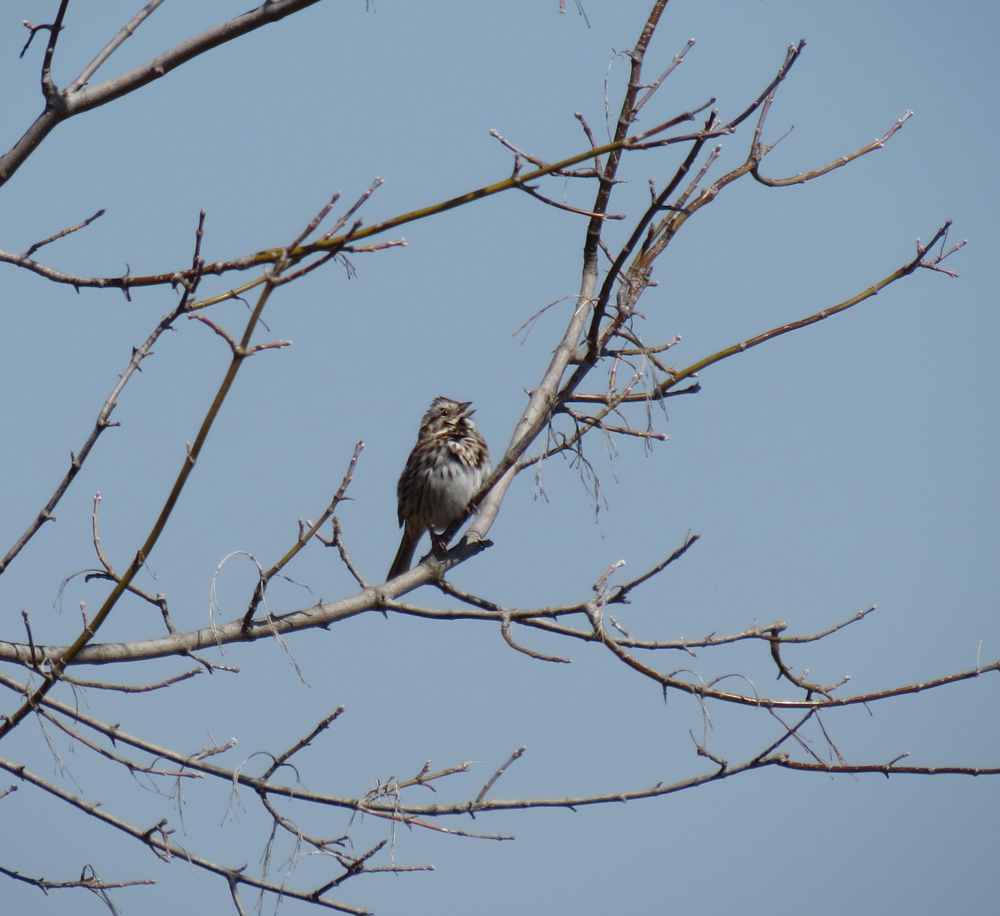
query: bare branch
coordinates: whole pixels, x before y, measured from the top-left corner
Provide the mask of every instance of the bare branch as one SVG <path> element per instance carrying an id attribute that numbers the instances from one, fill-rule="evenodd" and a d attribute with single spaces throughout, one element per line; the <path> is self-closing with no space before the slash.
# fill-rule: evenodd
<path id="1" fill-rule="evenodd" d="M 685 56 L 696 43 L 696 39 L 688 39 L 684 48 L 673 60 L 663 73 L 651 84 L 646 93 L 635 105 L 633 109 L 633 115 L 636 115 L 649 100 L 660 86 L 678 66 L 682 63 Z"/>
<path id="2" fill-rule="evenodd" d="M 332 522 L 333 528 L 333 537 L 331 542 L 327 542 L 317 533 L 316 537 L 329 545 L 331 543 L 336 546 L 340 555 L 341 559 L 351 574 L 362 588 L 368 588 L 369 584 L 361 574 L 355 565 L 347 550 L 343 535 L 341 522 L 337 516 L 333 516 Z"/>
<path id="3" fill-rule="evenodd" d="M 263 775 L 262 779 L 269 779 L 274 772 L 286 763 L 288 759 L 300 750 L 310 745 L 313 739 L 332 724 L 344 711 L 345 707 L 341 705 L 331 714 L 320 722 L 309 734 L 294 745 L 288 750 L 274 759 L 273 763 Z"/>
<path id="4" fill-rule="evenodd" d="M 143 9 L 138 12 L 135 17 L 121 29 L 115 37 L 80 74 L 70 85 L 67 91 L 73 93 L 88 83 L 93 75 L 124 41 L 131 36 L 142 22 L 161 4 L 164 0 L 150 0 Z"/>
<path id="5" fill-rule="evenodd" d="M 941 239 L 951 225 L 949 220 L 937 232 L 928 246 L 922 247 L 918 242 L 916 258 L 861 293 L 834 306 L 822 310 L 810 316 L 770 330 L 740 343 L 728 347 L 676 372 L 672 378 L 658 387 L 657 392 L 664 393 L 681 381 L 693 376 L 706 367 L 787 333 L 807 326 L 844 311 L 876 295 L 883 289 L 902 278 L 908 276 L 921 267 L 930 268 L 936 266 L 937 260 L 924 262 L 923 257 L 936 242 Z M 642 397 L 633 397 L 636 401 Z"/>
<path id="6" fill-rule="evenodd" d="M 493 775 L 482 788 L 476 799 L 477 803 L 481 802 L 492 787 L 509 766 L 521 757 L 527 749 L 526 744 L 514 751 L 508 759 Z"/>
<path id="7" fill-rule="evenodd" d="M 533 658 L 544 661 L 560 663 L 571 663 L 572 659 L 564 657 L 546 655 L 530 650 L 515 643 L 510 633 L 511 623 L 509 618 L 501 622 L 501 633 L 507 644 L 516 650 Z"/>
<path id="8" fill-rule="evenodd" d="M 89 865 L 85 870 L 85 876 L 78 880 L 57 882 L 47 880 L 43 878 L 33 878 L 22 874 L 16 871 L 0 866 L 0 873 L 18 881 L 37 887 L 46 894 L 51 890 L 81 888 L 95 892 L 127 887 L 156 884 L 155 880 L 149 879 L 136 879 L 124 881 L 110 882 L 104 881 L 98 878 Z"/>
<path id="9" fill-rule="evenodd" d="M 913 116 L 913 112 L 908 110 L 893 126 L 885 135 L 866 146 L 823 167 L 807 173 L 800 173 L 792 177 L 781 179 L 770 179 L 760 175 L 756 165 L 751 171 L 752 176 L 762 184 L 773 187 L 787 186 L 806 182 L 841 167 L 858 158 L 882 147 L 903 125 L 909 118 Z M 773 147 L 762 147 L 761 157 Z"/>
<path id="10" fill-rule="evenodd" d="M 187 671 L 154 684 L 136 686 L 130 685 L 121 685 L 82 680 L 63 674 L 61 679 L 75 687 L 89 688 L 127 693 L 145 693 L 161 689 L 186 680 L 204 672 L 203 667 Z"/>
<path id="11" fill-rule="evenodd" d="M 149 556 L 161 536 L 192 471 L 221 408 L 247 355 L 250 341 L 274 286 L 269 282 L 265 286 L 248 321 L 239 347 L 242 352 L 235 354 L 203 421 L 194 442 L 188 448 L 178 476 L 152 528 L 124 574 L 117 578 L 113 589 L 102 605 L 92 623 L 86 623 L 83 630 L 71 646 L 57 659 L 52 662 L 47 678 L 22 705 L 0 725 L 0 738 L 15 728 L 51 689 L 65 669 L 94 637 Z M 200 279 L 199 273 L 192 280 L 184 283 L 184 294 L 174 316 L 186 309 L 188 297 L 194 294 Z M 200 264 L 200 247 L 205 214 L 202 210 L 196 242 L 195 263 Z M 287 261 L 277 263 L 269 276 L 278 276 L 288 265 Z"/>
<path id="12" fill-rule="evenodd" d="M 328 507 L 316 522 L 311 525 L 305 532 L 301 531 L 295 543 L 277 563 L 260 575 L 256 589 L 242 623 L 244 635 L 250 632 L 254 615 L 263 599 L 269 582 L 285 568 L 288 564 L 318 532 L 335 511 L 337 506 L 346 498 L 346 491 L 353 479 L 353 475 L 362 450 L 366 447 L 364 441 L 358 441 L 347 470 Z"/>
<path id="13" fill-rule="evenodd" d="M 55 99 L 56 91 L 54 84 L 51 78 L 51 67 L 55 49 L 62 27 L 62 23 L 70 0 L 61 0 L 55 21 L 49 28 L 49 41 L 44 56 L 41 77 L 42 90 L 48 107 L 52 105 Z M 36 30 L 32 29 L 32 36 Z"/>
<path id="14" fill-rule="evenodd" d="M 69 228 L 62 230 L 54 235 L 33 244 L 29 248 L 22 257 L 26 259 L 30 258 L 32 254 L 40 248 L 81 229 L 84 228 L 97 219 L 105 214 L 106 210 L 102 208 L 93 215 L 82 222 Z"/>
<path id="15" fill-rule="evenodd" d="M 125 73 L 93 86 L 86 86 L 81 83 L 105 61 L 127 35 L 121 36 L 89 65 L 66 91 L 57 92 L 49 74 L 57 37 L 68 0 L 62 1 L 55 23 L 50 29 L 50 39 L 43 66 L 43 89 L 47 102 L 45 110 L 11 150 L 0 158 L 0 185 L 6 182 L 57 124 L 75 115 L 100 106 L 132 92 L 157 79 L 186 62 L 216 47 L 266 25 L 280 20 L 312 5 L 319 0 L 269 0 L 257 8 L 211 28 L 185 41 L 157 57 Z M 137 16 L 129 26 L 138 25 Z"/>
<path id="16" fill-rule="evenodd" d="M 139 369 L 142 361 L 151 354 L 153 345 L 165 331 L 170 328 L 187 307 L 188 300 L 197 288 L 197 281 L 185 287 L 185 291 L 178 306 L 160 322 L 142 345 L 134 349 L 128 365 L 99 412 L 94 427 L 78 453 L 71 453 L 70 468 L 50 499 L 14 545 L 0 561 L 0 575 L 45 522 L 54 520 L 53 511 L 77 475 L 98 439 L 105 429 L 118 425 L 109 419 L 117 404 L 117 400 L 127 383 Z M 193 270 L 197 271 L 201 262 L 200 251 L 204 228 L 205 214 L 203 209 L 199 216 L 193 256 Z"/>
<path id="17" fill-rule="evenodd" d="M 843 697 L 847 676 L 832 684 L 812 683 L 808 668 L 793 666 L 784 645 L 817 642 L 868 616 L 873 606 L 812 635 L 790 635 L 783 619 L 726 635 L 645 639 L 642 614 L 618 623 L 608 605 L 629 605 L 631 593 L 681 558 L 700 536 L 691 532 L 670 556 L 623 586 L 609 583 L 622 558 L 583 590 L 584 599 L 548 607 L 511 608 L 454 586 L 444 578 L 452 568 L 482 551 L 515 474 L 561 452 L 586 475 L 593 470 L 582 439 L 596 428 L 614 453 L 618 435 L 640 439 L 647 450 L 667 436 L 654 426 L 653 402 L 699 390 L 697 372 L 734 354 L 852 307 L 919 268 L 955 275 L 941 263 L 966 243 L 948 246 L 949 221 L 902 268 L 852 299 L 732 346 L 677 370 L 661 355 L 681 338 L 648 347 L 643 340 L 639 299 L 651 285 L 655 262 L 689 218 L 746 174 L 768 187 L 803 183 L 879 148 L 902 127 L 910 111 L 879 140 L 820 169 L 777 180 L 760 176 L 760 163 L 775 146 L 762 140 L 777 88 L 805 46 L 793 44 L 767 88 L 733 119 L 722 123 L 714 100 L 641 131 L 637 117 L 695 42 L 691 40 L 652 84 L 643 76 L 644 58 L 668 0 L 650 0 L 651 10 L 634 48 L 615 55 L 629 61 L 629 75 L 610 143 L 599 146 L 582 114 L 577 116 L 590 146 L 586 151 L 553 164 L 492 133 L 515 157 L 509 178 L 366 227 L 356 213 L 382 183 L 381 177 L 324 230 L 341 196 L 334 193 L 290 243 L 208 265 L 201 255 L 205 215 L 201 212 L 191 265 L 185 270 L 138 277 L 97 278 L 64 274 L 32 259 L 37 250 L 84 227 L 103 213 L 32 245 L 23 255 L 0 252 L 0 261 L 70 285 L 119 288 L 170 285 L 182 299 L 138 351 L 100 412 L 94 429 L 53 498 L 0 564 L 0 574 L 48 519 L 109 420 L 119 394 L 161 333 L 185 313 L 213 330 L 228 345 L 229 366 L 153 524 L 123 571 L 116 570 L 100 541 L 97 493 L 93 513 L 93 546 L 101 568 L 74 573 L 106 594 L 95 614 L 81 601 L 82 631 L 67 630 L 67 645 L 37 645 L 26 611 L 22 613 L 27 643 L 0 642 L 0 660 L 23 665 L 26 684 L 0 673 L 0 684 L 11 691 L 15 713 L 0 717 L 0 739 L 31 715 L 50 745 L 51 724 L 97 756 L 93 762 L 179 803 L 184 778 L 227 787 L 234 807 L 251 791 L 271 820 L 258 876 L 183 850 L 167 817 L 145 827 L 133 824 L 14 761 L 0 760 L 0 768 L 143 844 L 163 860 L 178 857 L 227 881 L 237 914 L 246 914 L 239 885 L 351 913 L 366 912 L 325 898 L 332 889 L 360 874 L 430 870 L 432 866 L 397 866 L 395 843 L 401 825 L 463 837 L 506 840 L 510 835 L 449 829 L 442 819 L 535 808 L 568 808 L 658 797 L 773 765 L 809 772 L 998 775 L 1000 769 L 903 767 L 904 753 L 884 763 L 848 764 L 823 713 L 834 708 L 875 703 L 1000 672 L 1000 661 L 932 680 Z M 402 246 L 397 227 L 515 189 L 588 219 L 579 292 L 571 297 L 561 336 L 490 479 L 470 502 L 477 514 L 461 542 L 388 583 L 369 585 L 350 556 L 335 509 L 346 497 L 363 444 L 359 441 L 338 489 L 317 522 L 299 518 L 292 546 L 268 569 L 253 557 L 258 579 L 240 617 L 222 623 L 212 596 L 211 626 L 180 633 L 171 621 L 164 593 L 148 594 L 132 583 L 157 546 L 244 361 L 260 350 L 288 346 L 288 341 L 255 343 L 271 295 L 335 260 L 354 273 L 347 255 Z M 682 780 L 572 797 L 487 799 L 500 777 L 526 750 L 521 746 L 475 794 L 449 799 L 473 764 L 467 762 L 432 771 L 430 759 L 409 779 L 372 780 L 361 797 L 335 795 L 337 775 L 302 752 L 344 712 L 341 706 L 305 734 L 226 766 L 237 739 L 221 739 L 192 754 L 157 746 L 87 713 L 77 686 L 142 694 L 193 677 L 201 668 L 143 686 L 122 686 L 67 677 L 71 665 L 136 662 L 173 655 L 192 657 L 208 671 L 223 667 L 194 653 L 240 642 L 275 639 L 373 611 L 439 621 L 471 620 L 497 625 L 508 646 L 537 660 L 566 664 L 571 658 L 537 652 L 514 640 L 514 623 L 557 637 L 601 644 L 616 660 L 663 692 L 686 693 L 703 716 L 704 736 L 691 739 L 706 771 Z M 65 90 L 52 83 L 52 62 L 68 0 L 62 0 L 54 24 L 28 28 L 50 33 L 41 74 L 46 110 L 0 163 L 1 184 L 59 122 L 138 88 L 207 50 L 317 1 L 275 0 L 194 37 L 140 67 L 90 87 L 89 80 L 163 0 L 150 0 Z M 268 589 L 313 538 L 335 548 L 359 587 L 356 594 L 277 615 L 268 605 Z M 624 154 L 679 143 L 687 145 L 666 173 L 649 178 L 649 203 L 617 243 L 602 237 L 611 215 L 611 196 L 624 180 Z M 762 750 L 734 764 L 709 747 L 712 702 L 767 712 Z M 696 653 L 749 640 L 766 674 L 778 673 L 775 689 L 758 689 L 759 673 L 665 668 L 663 650 Z M 160 609 L 167 633 L 154 638 L 98 644 L 97 635 L 127 590 Z M 324 823 L 330 809 L 351 821 L 374 817 L 390 836 L 352 850 L 352 835 L 332 839 L 300 829 L 300 810 Z M 754 114 L 757 121 L 744 162 L 705 186 L 720 154 L 704 144 L 731 133 Z M 592 209 L 572 207 L 546 189 L 545 178 L 597 180 Z M 340 864 L 304 890 L 286 886 L 292 871 L 308 855 Z M 460 606 L 434 609 L 404 602 L 402 595 L 430 583 Z M 198 300 L 203 278 L 251 270 L 249 281 Z M 208 307 L 239 298 L 249 313 L 240 335 Z M 39 888 L 79 886 L 103 894 L 110 886 L 88 873 L 70 885 L 12 875 Z M 281 843 L 291 844 L 286 875 L 272 881 L 272 858 Z M 63 679 L 75 705 L 54 698 Z M 608 384 L 589 379 L 600 363 Z M 597 473 L 585 479 L 599 499 Z M 372 865 L 385 849 L 390 865 Z M 329 540 L 320 532 L 329 519 L 333 533 Z M 626 405 L 642 403 L 638 416 Z"/>
<path id="18" fill-rule="evenodd" d="M 647 581 L 661 572 L 668 566 L 685 554 L 689 548 L 700 539 L 701 535 L 696 533 L 687 535 L 683 544 L 662 562 L 646 573 L 626 584 L 617 586 L 617 591 L 609 599 L 609 603 L 626 603 L 627 594 L 637 586 Z"/>
<path id="19" fill-rule="evenodd" d="M 881 773 L 888 778 L 892 775 L 966 775 L 970 776 L 993 775 L 1000 775 L 1000 768 L 962 767 L 943 767 L 939 766 L 919 767 L 909 766 L 905 767 L 897 766 L 892 762 L 886 764 L 850 765 L 846 764 L 830 765 L 819 763 L 806 763 L 789 759 L 782 759 L 773 761 L 778 766 L 799 771 L 831 774 L 842 773 L 846 774 Z"/>
<path id="20" fill-rule="evenodd" d="M 144 843 L 163 859 L 170 859 L 176 856 L 196 867 L 242 884 L 283 897 L 311 902 L 327 908 L 360 916 L 370 916 L 369 911 L 339 903 L 249 876 L 240 869 L 229 868 L 188 851 L 169 839 L 171 831 L 165 830 L 165 820 L 145 831 L 109 813 L 100 805 L 83 800 L 35 774 L 25 767 L 0 758 L 0 768 L 9 772 L 104 823 L 117 829 Z"/>

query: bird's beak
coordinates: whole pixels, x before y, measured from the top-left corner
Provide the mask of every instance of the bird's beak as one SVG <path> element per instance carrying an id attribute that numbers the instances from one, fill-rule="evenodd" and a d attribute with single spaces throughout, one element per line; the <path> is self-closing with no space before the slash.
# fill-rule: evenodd
<path id="1" fill-rule="evenodd" d="M 469 408 L 472 402 L 461 402 L 459 403 L 461 414 L 460 412 L 461 417 L 466 418 L 471 417 L 475 413 L 475 409 L 469 410 Z"/>

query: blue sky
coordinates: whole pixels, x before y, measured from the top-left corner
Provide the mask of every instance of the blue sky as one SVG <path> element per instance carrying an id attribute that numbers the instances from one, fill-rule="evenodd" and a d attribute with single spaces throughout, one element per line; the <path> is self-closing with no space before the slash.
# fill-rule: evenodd
<path id="1" fill-rule="evenodd" d="M 837 636 L 787 653 L 825 684 L 850 674 L 852 693 L 936 678 L 1000 659 L 997 339 L 1000 339 L 995 267 L 1000 13 L 990 4 L 671 0 L 647 56 L 647 74 L 657 75 L 690 37 L 698 42 L 642 115 L 647 127 L 716 97 L 722 118 L 733 117 L 769 82 L 791 42 L 807 39 L 768 119 L 766 140 L 792 128 L 762 170 L 777 177 L 815 169 L 882 136 L 909 109 L 915 113 L 883 149 L 805 186 L 768 189 L 744 179 L 684 226 L 658 266 L 641 308 L 647 342 L 683 338 L 670 355 L 680 367 L 746 337 L 844 301 L 912 259 L 916 237 L 926 240 L 949 218 L 950 240 L 970 242 L 947 263 L 961 278 L 921 271 L 847 312 L 707 369 L 700 394 L 672 400 L 657 427 L 671 437 L 648 452 L 626 440 L 613 461 L 596 438 L 589 454 L 606 500 L 597 513 L 576 469 L 559 458 L 544 467 L 540 496 L 528 474 L 513 486 L 493 532 L 494 547 L 451 577 L 462 587 L 515 608 L 581 600 L 615 561 L 627 560 L 614 582 L 640 574 L 675 549 L 690 530 L 703 540 L 668 572 L 635 593 L 619 622 L 649 639 L 737 632 L 755 623 L 788 620 L 790 633 L 815 633 L 877 603 L 878 610 Z M 88 229 L 45 248 L 38 258 L 69 273 L 136 276 L 189 264 L 199 209 L 208 210 L 204 251 L 211 260 L 289 243 L 337 189 L 351 202 L 379 176 L 386 180 L 361 213 L 371 223 L 507 177 L 509 152 L 488 131 L 552 162 L 586 149 L 576 111 L 604 137 L 605 78 L 615 53 L 631 47 L 650 4 L 585 0 L 589 24 L 554 0 L 513 0 L 507 4 L 326 2 L 193 61 L 135 94 L 59 126 L 1 192 L 0 248 L 15 252 L 106 208 Z M 168 595 L 175 622 L 183 630 L 206 625 L 213 574 L 225 556 L 244 549 L 267 565 L 289 548 L 300 518 L 325 508 L 359 438 L 368 443 L 341 516 L 354 559 L 372 580 L 387 568 L 397 546 L 394 487 L 424 409 L 439 394 L 473 400 L 484 435 L 499 455 L 569 315 L 550 308 L 527 336 L 513 333 L 541 307 L 577 291 L 585 220 L 513 192 L 404 227 L 407 247 L 352 258 L 358 274 L 328 267 L 287 288 L 268 307 L 269 335 L 295 344 L 250 360 L 228 402 L 141 585 Z M 393 848 L 398 865 L 435 864 L 436 871 L 398 877 L 369 875 L 347 883 L 337 899 L 387 915 L 445 913 L 811 914 L 987 910 L 995 902 L 1000 781 L 959 777 L 832 778 L 767 770 L 657 800 L 583 810 L 502 814 L 447 826 L 516 834 L 511 844 L 400 831 Z M 517 746 L 529 746 L 492 794 L 531 797 L 636 789 L 705 772 L 688 733 L 704 734 L 698 705 L 625 671 L 606 651 L 541 635 L 522 635 L 538 651 L 572 656 L 573 665 L 548 665 L 512 651 L 493 626 L 368 616 L 289 638 L 304 685 L 278 645 L 231 646 L 240 675 L 203 676 L 141 699 L 85 693 L 92 714 L 180 751 L 237 738 L 225 762 L 292 744 L 343 703 L 348 710 L 303 760 L 303 779 L 315 789 L 356 796 L 378 780 L 414 776 L 426 759 L 438 767 L 476 761 L 471 775 L 455 777 L 442 800 L 471 797 Z M 38 642 L 65 643 L 78 629 L 80 601 L 96 608 L 105 593 L 101 583 L 61 580 L 95 564 L 90 529 L 94 493 L 100 491 L 102 544 L 124 566 L 155 516 L 228 362 L 220 339 L 197 321 L 159 342 L 114 413 L 122 427 L 107 432 L 48 526 L 0 579 L 5 640 L 23 640 L 19 611 L 30 613 Z M 177 300 L 169 288 L 132 294 L 63 288 L 0 264 L 0 461 L 8 484 L 0 513 L 0 544 L 11 545 L 53 489 L 137 344 Z M 119 890 L 122 912 L 223 911 L 232 905 L 224 883 L 170 864 L 26 787 L 0 801 L 0 865 L 62 881 L 89 862 L 107 879 L 155 878 L 157 888 Z M 231 802 L 216 786 L 186 786 L 183 833 L 177 810 L 56 737 L 67 772 L 58 770 L 35 723 L 25 722 L 0 753 L 148 826 L 167 815 L 181 843 L 220 861 L 257 866 L 268 828 L 250 798 Z M 823 721 L 850 763 L 880 763 L 909 751 L 913 765 L 997 766 L 996 675 Z M 38 3 L 9 3 L 0 29 L 0 145 L 8 149 L 40 112 L 40 44 L 17 58 L 32 23 L 52 15 Z M 97 76 L 123 71 L 245 8 L 230 2 L 165 3 Z M 133 12 L 116 3 L 71 4 L 53 73 L 65 86 Z M 353 583 L 330 551 L 307 549 L 270 596 L 275 612 L 349 594 Z M 765 712 L 711 707 L 713 752 L 736 762 L 780 735 Z M 709 678 L 736 672 L 777 691 L 772 665 L 760 645 L 653 661 Z M 662 185 L 680 160 L 673 149 L 628 156 L 612 212 L 638 213 L 652 176 Z M 3 878 L 11 913 L 107 912 L 97 899 L 72 890 L 46 896 Z M 218 576 L 221 617 L 240 615 L 253 586 L 253 564 L 232 558 Z M 124 603 L 102 633 L 102 641 L 158 635 L 162 621 L 142 604 Z M 384 824 L 308 814 L 309 828 L 329 837 L 352 831 L 355 852 L 387 835 Z M 185 669 L 183 659 L 154 663 L 147 671 L 87 670 L 81 676 L 144 684 Z M 752 127 L 726 140 L 711 179 L 743 161 Z M 621 97 L 626 64 L 616 58 L 607 77 L 611 110 Z M 544 189 L 587 207 L 591 192 L 551 180 Z M 321 883 L 326 864 L 309 860 L 292 880 Z M 245 312 L 233 302 L 214 313 L 234 329 Z M 429 588 L 409 597 L 447 607 Z M 207 280 L 204 290 L 225 291 L 231 279 Z"/>

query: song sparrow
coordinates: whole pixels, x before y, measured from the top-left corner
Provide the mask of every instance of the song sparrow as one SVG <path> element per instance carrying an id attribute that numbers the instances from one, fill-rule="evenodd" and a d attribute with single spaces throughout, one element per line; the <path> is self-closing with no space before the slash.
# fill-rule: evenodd
<path id="1" fill-rule="evenodd" d="M 443 397 L 437 397 L 423 417 L 416 444 L 410 454 L 397 486 L 399 525 L 405 529 L 398 551 L 387 577 L 387 581 L 409 570 L 417 544 L 425 531 L 429 531 L 436 551 L 443 552 L 454 531 L 447 530 L 463 517 L 491 470 L 487 444 L 471 419 L 470 402 L 459 402 Z"/>

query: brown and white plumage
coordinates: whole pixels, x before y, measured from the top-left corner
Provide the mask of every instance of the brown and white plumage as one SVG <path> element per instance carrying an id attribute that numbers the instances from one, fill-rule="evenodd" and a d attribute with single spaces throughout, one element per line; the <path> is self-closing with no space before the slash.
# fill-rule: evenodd
<path id="1" fill-rule="evenodd" d="M 410 568 L 416 547 L 425 531 L 429 531 L 436 551 L 443 552 L 452 533 L 447 530 L 465 515 L 471 502 L 490 474 L 491 467 L 487 444 L 471 419 L 470 402 L 459 402 L 439 396 L 432 403 L 422 419 L 417 442 L 410 454 L 397 486 L 399 525 L 404 528 L 400 546 L 386 580 L 392 579 Z"/>

